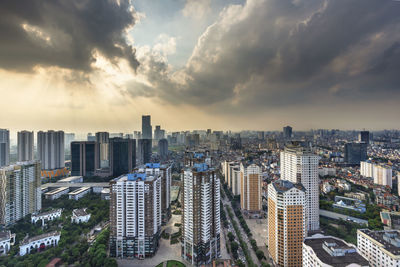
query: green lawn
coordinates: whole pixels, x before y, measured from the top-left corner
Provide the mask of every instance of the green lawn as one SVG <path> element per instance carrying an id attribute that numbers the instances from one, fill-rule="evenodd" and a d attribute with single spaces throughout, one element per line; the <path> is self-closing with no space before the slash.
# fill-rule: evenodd
<path id="1" fill-rule="evenodd" d="M 173 260 L 169 260 L 168 262 L 167 260 L 167 265 L 165 266 L 170 267 L 186 267 L 186 265 L 185 265 L 181 262 Z M 163 265 L 163 263 L 161 263 L 156 266 L 157 267 L 162 267 Z"/>

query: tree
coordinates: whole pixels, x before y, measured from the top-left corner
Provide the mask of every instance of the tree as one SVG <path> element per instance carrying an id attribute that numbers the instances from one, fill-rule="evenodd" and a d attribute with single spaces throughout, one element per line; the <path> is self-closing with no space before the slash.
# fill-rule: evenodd
<path id="1" fill-rule="evenodd" d="M 257 258 L 260 260 L 264 258 L 264 252 L 260 250 L 257 250 L 256 253 Z"/>
<path id="2" fill-rule="evenodd" d="M 228 237 L 231 242 L 235 240 L 235 238 L 233 234 L 231 233 L 233 232 L 229 232 L 228 235 Z"/>

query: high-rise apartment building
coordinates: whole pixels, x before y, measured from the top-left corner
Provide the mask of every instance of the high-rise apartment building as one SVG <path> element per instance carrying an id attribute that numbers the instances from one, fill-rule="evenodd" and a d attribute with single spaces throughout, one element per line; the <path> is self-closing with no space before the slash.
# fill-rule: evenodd
<path id="1" fill-rule="evenodd" d="M 109 167 L 109 133 L 107 132 L 97 132 L 96 135 L 96 141 L 99 147 L 98 150 L 98 155 L 99 153 L 98 160 L 98 166 L 101 168 L 105 168 Z"/>
<path id="2" fill-rule="evenodd" d="M 307 232 L 306 227 L 306 198 L 305 189 L 301 183 L 294 183 L 284 180 L 278 180 L 268 185 L 268 250 L 275 264 L 281 267 L 302 267 L 302 244 Z"/>
<path id="3" fill-rule="evenodd" d="M 5 129 L 0 129 L 0 167 L 9 165 L 10 143 L 9 132 L 9 130 Z"/>
<path id="4" fill-rule="evenodd" d="M 284 127 L 283 128 L 283 137 L 286 139 L 291 139 L 292 137 L 292 127 L 288 126 Z"/>
<path id="5" fill-rule="evenodd" d="M 144 173 L 135 173 L 122 176 L 110 182 L 110 255 L 114 257 L 125 258 L 135 258 L 142 259 L 153 256 L 157 252 L 161 230 L 161 175 L 157 174 L 151 175 Z"/>
<path id="6" fill-rule="evenodd" d="M 161 129 L 161 126 L 159 125 L 157 125 L 154 131 L 154 139 L 156 140 L 160 140 L 165 138 L 165 130 Z"/>
<path id="7" fill-rule="evenodd" d="M 318 173 L 319 157 L 311 152 L 311 148 L 303 147 L 296 145 L 287 145 L 280 155 L 280 165 L 281 179 L 290 181 L 293 183 L 302 183 L 306 190 L 306 209 L 307 231 L 319 230 L 319 177 Z"/>
<path id="8" fill-rule="evenodd" d="M 155 176 L 161 175 L 161 200 L 162 220 L 163 224 L 167 223 L 171 217 L 170 201 L 171 175 L 171 167 L 170 165 L 155 163 L 147 163 L 137 168 L 136 167 L 136 171 L 142 173 L 146 173 L 146 175 Z"/>
<path id="9" fill-rule="evenodd" d="M 139 139 L 138 142 L 138 164 L 141 165 L 146 164 L 144 163 L 149 163 L 151 159 L 152 149 L 152 140 L 150 139 Z"/>
<path id="10" fill-rule="evenodd" d="M 142 118 L 142 139 L 152 139 L 152 131 L 151 120 L 151 116 L 149 115 L 143 115 Z"/>
<path id="11" fill-rule="evenodd" d="M 51 130 L 46 132 L 40 131 L 37 134 L 37 142 L 38 158 L 41 162 L 41 166 L 42 170 L 50 170 L 61 169 L 65 167 L 65 158 L 64 151 L 65 147 L 64 142 L 64 131 L 53 131 Z"/>
<path id="12" fill-rule="evenodd" d="M 375 165 L 373 169 L 373 173 L 374 183 L 375 184 L 392 187 L 392 169 L 390 166 L 382 165 Z"/>
<path id="13" fill-rule="evenodd" d="M 34 134 L 33 132 L 25 131 L 20 131 L 22 132 L 18 132 L 17 136 L 18 152 L 18 160 L 19 162 L 26 161 L 32 161 L 34 158 Z"/>
<path id="14" fill-rule="evenodd" d="M 0 169 L 0 224 L 5 225 L 11 224 L 21 219 L 27 215 L 39 211 L 41 208 L 41 170 L 40 163 L 36 161 L 27 161 L 1 168 Z"/>
<path id="15" fill-rule="evenodd" d="M 112 172 L 113 176 L 119 176 L 128 173 L 132 171 L 136 165 L 136 139 L 124 139 L 116 137 L 116 138 L 109 138 L 110 160 L 110 168 Z"/>
<path id="16" fill-rule="evenodd" d="M 259 216 L 262 211 L 262 189 L 261 172 L 261 168 L 257 164 L 245 162 L 241 162 L 240 166 L 241 186 L 240 184 L 241 192 L 241 208 L 244 212 L 246 214 L 250 216 Z"/>
<path id="17" fill-rule="evenodd" d="M 72 143 L 75 139 L 75 133 L 66 133 L 64 134 L 65 138 L 65 149 L 67 150 L 71 149 L 70 148 L 71 141 Z"/>
<path id="18" fill-rule="evenodd" d="M 356 143 L 352 142 L 354 143 L 346 143 L 344 148 L 344 152 L 345 156 L 344 161 L 349 164 L 360 164 L 361 161 L 365 161 L 367 158 L 367 148 L 368 144 L 366 143 Z"/>
<path id="19" fill-rule="evenodd" d="M 162 160 L 166 160 L 168 157 L 168 143 L 167 139 L 160 139 L 158 143 L 158 147 L 160 159 Z"/>
<path id="20" fill-rule="evenodd" d="M 214 169 L 210 169 L 205 163 L 195 163 L 192 167 L 186 168 L 183 172 L 183 176 L 182 205 L 183 209 L 182 220 L 182 258 L 187 261 L 196 266 L 204 264 L 211 264 L 212 260 L 221 257 L 220 248 L 220 187 L 219 180 L 216 175 Z"/>
<path id="21" fill-rule="evenodd" d="M 94 176 L 95 172 L 98 168 L 98 157 L 99 155 L 98 150 L 98 146 L 97 142 L 89 141 L 83 141 L 79 142 L 71 142 L 71 176 Z"/>

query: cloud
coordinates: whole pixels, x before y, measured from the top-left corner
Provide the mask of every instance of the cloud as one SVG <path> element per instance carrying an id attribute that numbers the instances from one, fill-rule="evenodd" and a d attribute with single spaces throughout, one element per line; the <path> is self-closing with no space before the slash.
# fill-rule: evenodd
<path id="1" fill-rule="evenodd" d="M 200 37 L 185 67 L 179 70 L 169 69 L 167 60 L 148 51 L 142 66 L 137 71 L 147 77 L 151 88 L 146 91 L 146 96 L 159 98 L 171 103 L 186 103 L 221 112 L 237 112 L 265 110 L 271 108 L 298 105 L 334 105 L 369 99 L 385 99 L 386 95 L 399 96 L 400 72 L 400 38 L 398 34 L 400 27 L 400 4 L 392 1 L 370 0 L 366 1 L 352 0 L 249 0 L 243 5 L 230 5 L 221 12 L 217 21 L 208 27 Z M 128 89 L 135 95 L 135 87 Z"/>
<path id="2" fill-rule="evenodd" d="M 0 5 L 0 32 L 1 36 L 0 49 L 0 68 L 18 71 L 30 71 L 37 66 L 50 66 L 82 71 L 90 71 L 95 60 L 94 54 L 96 50 L 112 62 L 122 58 L 128 60 L 132 68 L 136 69 L 139 64 L 135 56 L 135 49 L 127 41 L 125 37 L 127 31 L 134 25 L 136 16 L 135 11 L 128 0 L 3 0 Z"/>
<path id="3" fill-rule="evenodd" d="M 211 11 L 211 0 L 186 0 L 185 6 L 184 7 L 182 11 L 183 15 L 186 17 L 197 19 L 202 19 L 205 15 Z"/>

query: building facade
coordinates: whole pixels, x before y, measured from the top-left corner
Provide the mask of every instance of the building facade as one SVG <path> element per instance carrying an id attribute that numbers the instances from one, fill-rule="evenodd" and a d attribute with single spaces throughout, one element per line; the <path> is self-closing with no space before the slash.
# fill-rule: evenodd
<path id="1" fill-rule="evenodd" d="M 26 131 L 22 131 L 17 133 L 18 155 L 18 160 L 19 162 L 26 161 L 30 161 L 34 160 L 34 133 L 32 132 Z"/>
<path id="2" fill-rule="evenodd" d="M 5 129 L 0 129 L 0 167 L 7 166 L 9 165 L 10 143 L 9 132 L 9 130 Z"/>
<path id="3" fill-rule="evenodd" d="M 40 161 L 42 170 L 52 170 L 61 169 L 65 167 L 65 158 L 64 151 L 65 147 L 64 142 L 64 131 L 50 131 L 52 130 L 46 132 L 40 131 L 37 134 L 37 142 L 38 158 Z"/>
<path id="4" fill-rule="evenodd" d="M 148 175 L 145 173 L 135 173 L 122 176 L 110 182 L 110 218 L 111 222 L 110 229 L 110 254 L 113 257 L 126 258 L 135 258 L 142 259 L 155 255 L 158 249 L 161 230 L 161 175 Z"/>
<path id="5" fill-rule="evenodd" d="M 357 246 L 360 254 L 368 260 L 371 266 L 400 266 L 400 233 L 398 230 L 378 231 L 374 231 L 367 229 L 357 229 Z"/>
<path id="6" fill-rule="evenodd" d="M 71 142 L 71 176 L 94 176 L 95 172 L 98 168 L 98 163 L 99 163 L 98 159 L 99 155 L 98 151 L 99 147 L 97 142 L 89 141 L 83 141 L 79 142 Z"/>
<path id="7" fill-rule="evenodd" d="M 11 165 L 0 169 L 0 224 L 5 225 L 9 225 L 15 222 L 29 214 L 37 212 L 41 209 L 41 188 L 40 163 L 35 161 L 27 161 Z"/>
<path id="8" fill-rule="evenodd" d="M 158 143 L 159 155 L 161 160 L 163 161 L 167 160 L 168 156 L 168 143 L 167 139 L 160 139 Z"/>
<path id="9" fill-rule="evenodd" d="M 345 156 L 344 161 L 349 164 L 354 164 L 352 165 L 360 164 L 361 161 L 365 161 L 367 158 L 367 150 L 368 144 L 366 143 L 358 143 L 352 142 L 354 143 L 346 143 L 344 148 L 344 152 Z"/>
<path id="10" fill-rule="evenodd" d="M 280 165 L 281 179 L 290 181 L 293 183 L 302 183 L 306 190 L 306 211 L 307 231 L 319 230 L 319 177 L 318 173 L 319 157 L 311 152 L 309 148 L 293 145 L 285 147 L 284 151 L 280 155 Z"/>
<path id="11" fill-rule="evenodd" d="M 261 173 L 261 169 L 257 164 L 251 163 L 241 162 L 240 166 L 241 186 L 240 184 L 241 192 L 241 208 L 245 214 L 252 216 L 258 216 L 262 211 L 262 190 Z"/>
<path id="12" fill-rule="evenodd" d="M 295 184 L 289 181 L 283 180 L 278 180 L 268 185 L 268 250 L 275 264 L 280 267 L 302 267 L 302 244 L 307 232 L 306 225 L 306 198 L 305 189 L 302 184 L 298 183 Z"/>
<path id="13" fill-rule="evenodd" d="M 183 210 L 182 221 L 182 258 L 195 266 L 206 264 L 211 264 L 213 260 L 221 257 L 220 248 L 220 185 L 219 180 L 216 175 L 214 169 L 210 169 L 205 163 L 197 163 L 192 167 L 186 168 L 183 172 L 183 180 L 182 203 Z"/>
<path id="14" fill-rule="evenodd" d="M 392 176 L 393 174 L 392 169 L 390 166 L 379 164 L 374 163 L 370 161 L 361 161 L 360 164 L 360 175 L 365 177 L 369 177 L 374 179 L 374 184 L 375 184 L 392 187 Z"/>
<path id="15" fill-rule="evenodd" d="M 136 139 L 109 138 L 110 142 L 109 141 L 110 149 L 110 167 L 112 171 L 112 176 L 120 176 L 126 174 L 130 172 L 135 168 L 136 164 Z"/>
<path id="16" fill-rule="evenodd" d="M 98 145 L 98 157 L 97 159 L 99 168 L 105 168 L 109 167 L 109 133 L 107 132 L 97 132 L 96 135 L 96 141 Z"/>
<path id="17" fill-rule="evenodd" d="M 148 163 L 151 161 L 152 149 L 152 140 L 150 139 L 139 139 L 138 142 L 138 164 L 141 165 Z"/>
<path id="18" fill-rule="evenodd" d="M 151 116 L 149 115 L 143 115 L 142 118 L 142 139 L 152 139 L 152 133 Z"/>

